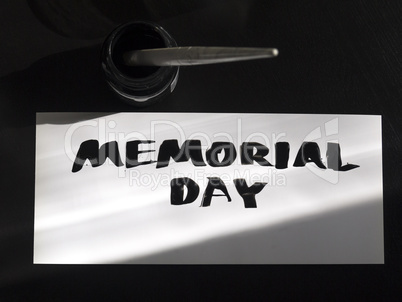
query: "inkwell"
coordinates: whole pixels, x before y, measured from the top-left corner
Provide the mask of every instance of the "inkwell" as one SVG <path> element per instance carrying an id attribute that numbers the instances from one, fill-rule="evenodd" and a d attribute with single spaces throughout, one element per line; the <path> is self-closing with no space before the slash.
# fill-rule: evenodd
<path id="1" fill-rule="evenodd" d="M 103 45 L 101 58 L 103 71 L 107 82 L 120 98 L 132 105 L 142 107 L 150 105 L 158 101 L 173 91 L 178 80 L 180 66 L 198 65 L 229 62 L 255 59 L 270 58 L 278 55 L 278 50 L 273 48 L 250 48 L 228 47 L 201 47 L 197 46 L 179 47 L 167 31 L 157 24 L 149 22 L 129 22 L 118 27 L 107 37 Z"/>

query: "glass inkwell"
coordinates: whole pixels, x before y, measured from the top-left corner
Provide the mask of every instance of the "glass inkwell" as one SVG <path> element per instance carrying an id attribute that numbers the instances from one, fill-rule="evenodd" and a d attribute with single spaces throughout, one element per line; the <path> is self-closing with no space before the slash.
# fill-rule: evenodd
<path id="1" fill-rule="evenodd" d="M 123 100 L 132 105 L 139 106 L 147 106 L 156 102 L 172 92 L 176 85 L 179 73 L 179 66 L 130 66 L 126 65 L 123 59 L 123 55 L 129 51 L 145 49 L 155 49 L 177 47 L 175 40 L 159 25 L 149 22 L 131 22 L 117 27 L 106 39 L 103 45 L 101 57 L 103 70 L 108 84 Z"/>
<path id="2" fill-rule="evenodd" d="M 122 99 L 132 105 L 144 107 L 153 104 L 173 91 L 177 83 L 180 66 L 200 65 L 218 63 L 223 63 L 256 59 L 270 58 L 278 55 L 277 49 L 271 48 L 214 47 L 194 46 L 178 47 L 174 39 L 159 25 L 149 22 L 130 22 L 117 27 L 106 39 L 102 48 L 102 67 L 108 84 Z"/>

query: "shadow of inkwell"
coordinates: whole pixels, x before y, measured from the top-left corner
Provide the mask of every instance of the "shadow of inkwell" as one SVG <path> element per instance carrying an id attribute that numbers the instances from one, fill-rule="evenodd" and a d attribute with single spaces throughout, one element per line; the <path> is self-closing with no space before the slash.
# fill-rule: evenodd
<path id="1" fill-rule="evenodd" d="M 270 48 L 208 47 L 178 47 L 175 41 L 166 30 L 154 22 L 126 22 L 117 27 L 108 35 L 103 44 L 52 55 L 38 61 L 23 71 L 8 75 L 0 80 L 3 101 L 2 106 L 20 116 L 28 116 L 18 121 L 32 120 L 32 112 L 92 112 L 96 111 L 115 112 L 137 110 L 121 102 L 112 102 L 117 96 L 127 103 L 136 107 L 144 107 L 154 104 L 172 93 L 177 84 L 180 66 L 200 65 L 276 57 L 278 53 L 276 49 Z M 171 111 L 170 106 L 164 102 L 157 106 L 159 111 Z M 10 124 L 6 115 L 2 122 Z"/>
<path id="2" fill-rule="evenodd" d="M 125 24 L 117 28 L 106 39 L 103 45 L 99 44 L 93 46 L 51 55 L 39 60 L 26 69 L 5 76 L 0 79 L 0 88 L 2 101 L 0 107 L 2 113 L 1 124 L 6 125 L 13 125 L 22 126 L 35 124 L 35 112 L 96 112 L 93 117 L 99 117 L 111 112 L 132 111 L 137 109 L 122 102 L 116 102 L 116 95 L 128 103 L 133 104 L 139 107 L 153 103 L 170 93 L 173 89 L 178 75 L 178 67 L 161 67 L 147 66 L 133 67 L 124 65 L 122 61 L 122 54 L 128 49 L 176 45 L 173 39 L 159 25 L 143 22 Z M 51 123 L 68 123 L 80 121 L 72 116 L 72 120 L 55 120 Z M 168 104 L 161 103 L 158 110 L 169 110 Z"/>

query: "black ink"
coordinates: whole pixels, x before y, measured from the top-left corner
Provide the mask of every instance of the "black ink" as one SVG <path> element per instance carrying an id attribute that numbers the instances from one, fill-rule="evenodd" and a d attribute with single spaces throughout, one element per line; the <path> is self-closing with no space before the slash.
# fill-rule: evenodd
<path id="1" fill-rule="evenodd" d="M 266 146 L 259 143 L 253 142 L 245 142 L 240 146 L 241 152 L 241 163 L 244 165 L 249 165 L 253 164 L 253 161 L 257 162 L 259 165 L 264 166 L 272 166 L 264 157 L 269 154 L 269 150 Z M 257 153 L 253 154 L 255 148 Z"/>
<path id="2" fill-rule="evenodd" d="M 323 169 L 326 169 L 325 165 L 322 163 L 320 150 L 318 144 L 314 142 L 303 142 L 303 143 L 299 150 L 294 163 L 293 166 L 298 167 L 306 166 L 304 165 L 309 162 L 313 162 L 319 167 Z"/>
<path id="3" fill-rule="evenodd" d="M 237 155 L 237 153 L 235 147 L 233 143 L 227 142 L 216 142 L 212 144 L 211 148 L 206 151 L 206 158 L 209 165 L 213 167 L 222 167 L 231 165 L 234 161 Z M 220 162 L 218 158 L 218 153 L 219 155 L 223 149 L 224 151 L 224 159 Z"/>
<path id="4" fill-rule="evenodd" d="M 125 76 L 132 78 L 144 78 L 157 72 L 160 67 L 146 66 L 130 66 L 126 65 L 123 59 L 123 56 L 126 52 L 141 49 L 162 48 L 166 47 L 163 39 L 159 33 L 151 28 L 151 27 L 139 24 L 139 25 L 124 28 L 115 39 L 116 43 L 112 44 L 112 59 L 117 69 Z"/>
<path id="5" fill-rule="evenodd" d="M 201 207 L 206 207 L 210 206 L 212 197 L 215 196 L 226 196 L 230 203 L 231 199 L 226 187 L 222 180 L 218 177 L 208 177 L 209 181 L 206 189 L 204 193 L 203 198 L 201 202 Z M 215 189 L 221 190 L 224 194 L 213 194 Z"/>
<path id="6" fill-rule="evenodd" d="M 252 186 L 248 187 L 246 182 L 245 179 L 233 179 L 234 183 L 238 192 L 241 196 L 243 199 L 245 206 L 245 208 L 256 208 L 257 206 L 255 196 L 257 194 L 264 188 L 267 183 L 255 182 Z"/>
<path id="7" fill-rule="evenodd" d="M 276 156 L 275 163 L 275 168 L 280 169 L 286 169 L 288 166 L 289 154 L 290 150 L 290 146 L 288 142 L 279 142 L 275 144 L 275 158 Z"/>
<path id="8" fill-rule="evenodd" d="M 327 165 L 329 169 L 332 169 L 336 171 L 346 171 L 354 169 L 359 167 L 358 165 L 352 164 L 347 164 L 343 166 L 342 167 L 341 153 L 341 149 L 339 144 L 337 143 L 329 143 L 331 142 L 327 143 Z"/>
<path id="9" fill-rule="evenodd" d="M 170 158 L 177 162 L 181 162 L 188 161 L 191 157 L 194 166 L 206 166 L 202 157 L 201 140 L 186 140 L 182 146 L 179 150 L 178 141 L 175 139 L 172 140 L 166 140 L 160 145 L 156 168 L 160 168 L 167 167 L 169 164 Z"/>
<path id="10" fill-rule="evenodd" d="M 196 182 L 194 182 L 191 178 L 183 177 L 182 178 L 178 178 L 172 179 L 171 184 L 170 182 L 171 190 L 171 204 L 174 205 L 180 205 L 192 203 L 194 201 L 195 201 L 199 194 L 199 187 Z M 183 201 L 184 190 L 184 186 L 186 186 L 188 190 L 186 198 Z"/>
<path id="11" fill-rule="evenodd" d="M 81 143 L 81 144 L 72 168 L 73 173 L 77 172 L 81 170 L 86 160 L 88 159 L 93 167 L 97 167 L 103 164 L 108 157 L 116 166 L 123 166 L 118 149 L 118 145 L 116 141 L 106 143 L 99 148 L 99 142 L 96 140 L 88 140 Z"/>
<path id="12" fill-rule="evenodd" d="M 138 159 L 138 154 L 144 153 L 155 152 L 155 150 L 138 150 L 139 143 L 140 144 L 150 144 L 155 142 L 156 141 L 147 140 L 141 141 L 143 140 L 137 140 L 133 141 L 127 142 L 126 147 L 126 167 L 129 168 L 135 167 L 140 165 L 144 165 L 153 163 L 156 161 L 148 160 L 150 161 L 139 162 Z"/>

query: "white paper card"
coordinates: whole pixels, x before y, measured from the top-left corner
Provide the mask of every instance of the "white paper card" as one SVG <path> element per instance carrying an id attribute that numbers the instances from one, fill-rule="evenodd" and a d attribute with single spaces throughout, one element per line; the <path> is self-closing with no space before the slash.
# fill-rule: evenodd
<path id="1" fill-rule="evenodd" d="M 38 113 L 36 132 L 36 161 L 34 263 L 65 264 L 141 263 L 152 264 L 359 264 L 384 263 L 383 241 L 381 117 L 356 115 L 165 113 L 76 114 L 72 113 Z"/>

